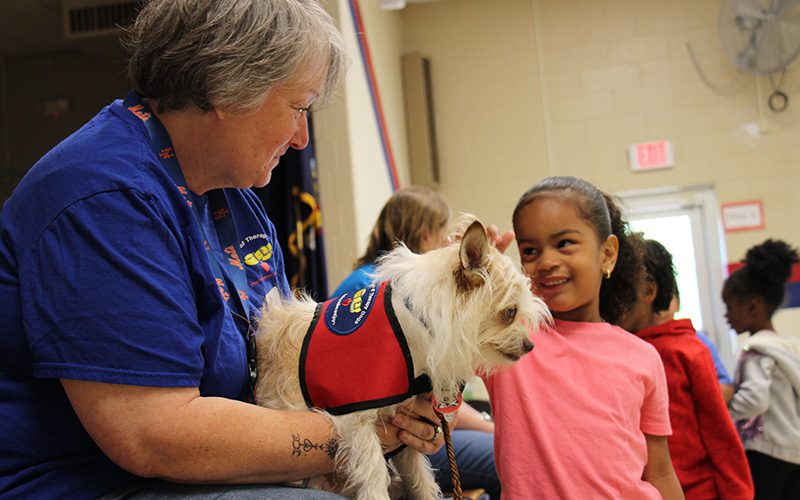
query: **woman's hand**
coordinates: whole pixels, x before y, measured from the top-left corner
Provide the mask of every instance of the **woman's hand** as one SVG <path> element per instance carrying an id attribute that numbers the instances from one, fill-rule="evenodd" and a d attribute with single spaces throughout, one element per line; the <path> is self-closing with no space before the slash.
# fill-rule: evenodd
<path id="1" fill-rule="evenodd" d="M 415 397 L 404 403 L 398 408 L 397 412 L 385 426 L 382 422 L 378 424 L 378 432 L 385 452 L 389 452 L 404 444 L 426 455 L 437 452 L 445 442 L 442 430 L 437 431 L 439 419 L 434 413 L 431 402 L 430 394 L 423 394 Z"/>

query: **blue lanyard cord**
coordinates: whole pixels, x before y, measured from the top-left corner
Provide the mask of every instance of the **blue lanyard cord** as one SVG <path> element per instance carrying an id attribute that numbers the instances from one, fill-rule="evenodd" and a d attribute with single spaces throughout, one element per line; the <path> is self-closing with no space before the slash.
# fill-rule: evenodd
<path id="1" fill-rule="evenodd" d="M 204 237 L 207 255 L 212 268 L 219 291 L 237 326 L 242 331 L 246 342 L 249 374 L 251 391 L 255 385 L 257 370 L 257 363 L 255 337 L 251 323 L 246 290 L 249 290 L 244 267 L 236 251 L 237 235 L 235 224 L 225 193 L 222 189 L 210 191 L 208 195 L 209 204 L 219 242 L 228 259 L 230 273 L 225 272 L 211 252 L 204 226 L 201 222 L 195 205 L 193 193 L 188 189 L 186 181 L 177 159 L 172 142 L 166 130 L 156 116 L 136 92 L 132 91 L 128 94 L 123 103 L 125 107 L 142 121 L 149 134 L 154 151 L 166 171 L 175 183 L 177 188 L 190 207 Z"/>

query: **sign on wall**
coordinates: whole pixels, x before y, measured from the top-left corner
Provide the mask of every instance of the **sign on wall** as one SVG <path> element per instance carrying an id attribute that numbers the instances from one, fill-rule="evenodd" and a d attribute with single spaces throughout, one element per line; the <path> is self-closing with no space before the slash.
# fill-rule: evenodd
<path id="1" fill-rule="evenodd" d="M 671 141 L 663 140 L 659 141 L 633 144 L 628 147 L 628 156 L 630 169 L 633 171 L 648 171 L 666 168 L 670 168 L 674 166 L 674 154 Z"/>
<path id="2" fill-rule="evenodd" d="M 722 204 L 721 208 L 723 225 L 725 232 L 732 232 L 764 229 L 765 225 L 763 211 L 763 204 L 761 200 L 752 200 L 748 201 L 735 202 Z"/>

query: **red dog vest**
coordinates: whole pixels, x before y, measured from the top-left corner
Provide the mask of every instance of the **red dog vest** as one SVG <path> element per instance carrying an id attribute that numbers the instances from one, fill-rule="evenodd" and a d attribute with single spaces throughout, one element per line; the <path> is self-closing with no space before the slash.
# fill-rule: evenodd
<path id="1" fill-rule="evenodd" d="M 308 406 L 323 409 L 334 415 L 346 414 L 354 411 L 382 407 L 397 403 L 417 394 L 430 391 L 430 382 L 426 375 L 414 380 L 413 362 L 406 339 L 398 322 L 391 301 L 391 287 L 388 281 L 318 304 L 313 320 L 306 334 L 300 356 L 299 376 L 302 392 Z"/>

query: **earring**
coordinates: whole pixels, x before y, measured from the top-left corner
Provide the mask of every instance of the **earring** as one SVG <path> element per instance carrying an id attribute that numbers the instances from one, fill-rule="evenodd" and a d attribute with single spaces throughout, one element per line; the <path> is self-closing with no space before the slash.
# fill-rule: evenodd
<path id="1" fill-rule="evenodd" d="M 612 272 L 613 271 L 609 268 L 604 271 L 605 277 L 606 279 L 610 279 Z"/>

